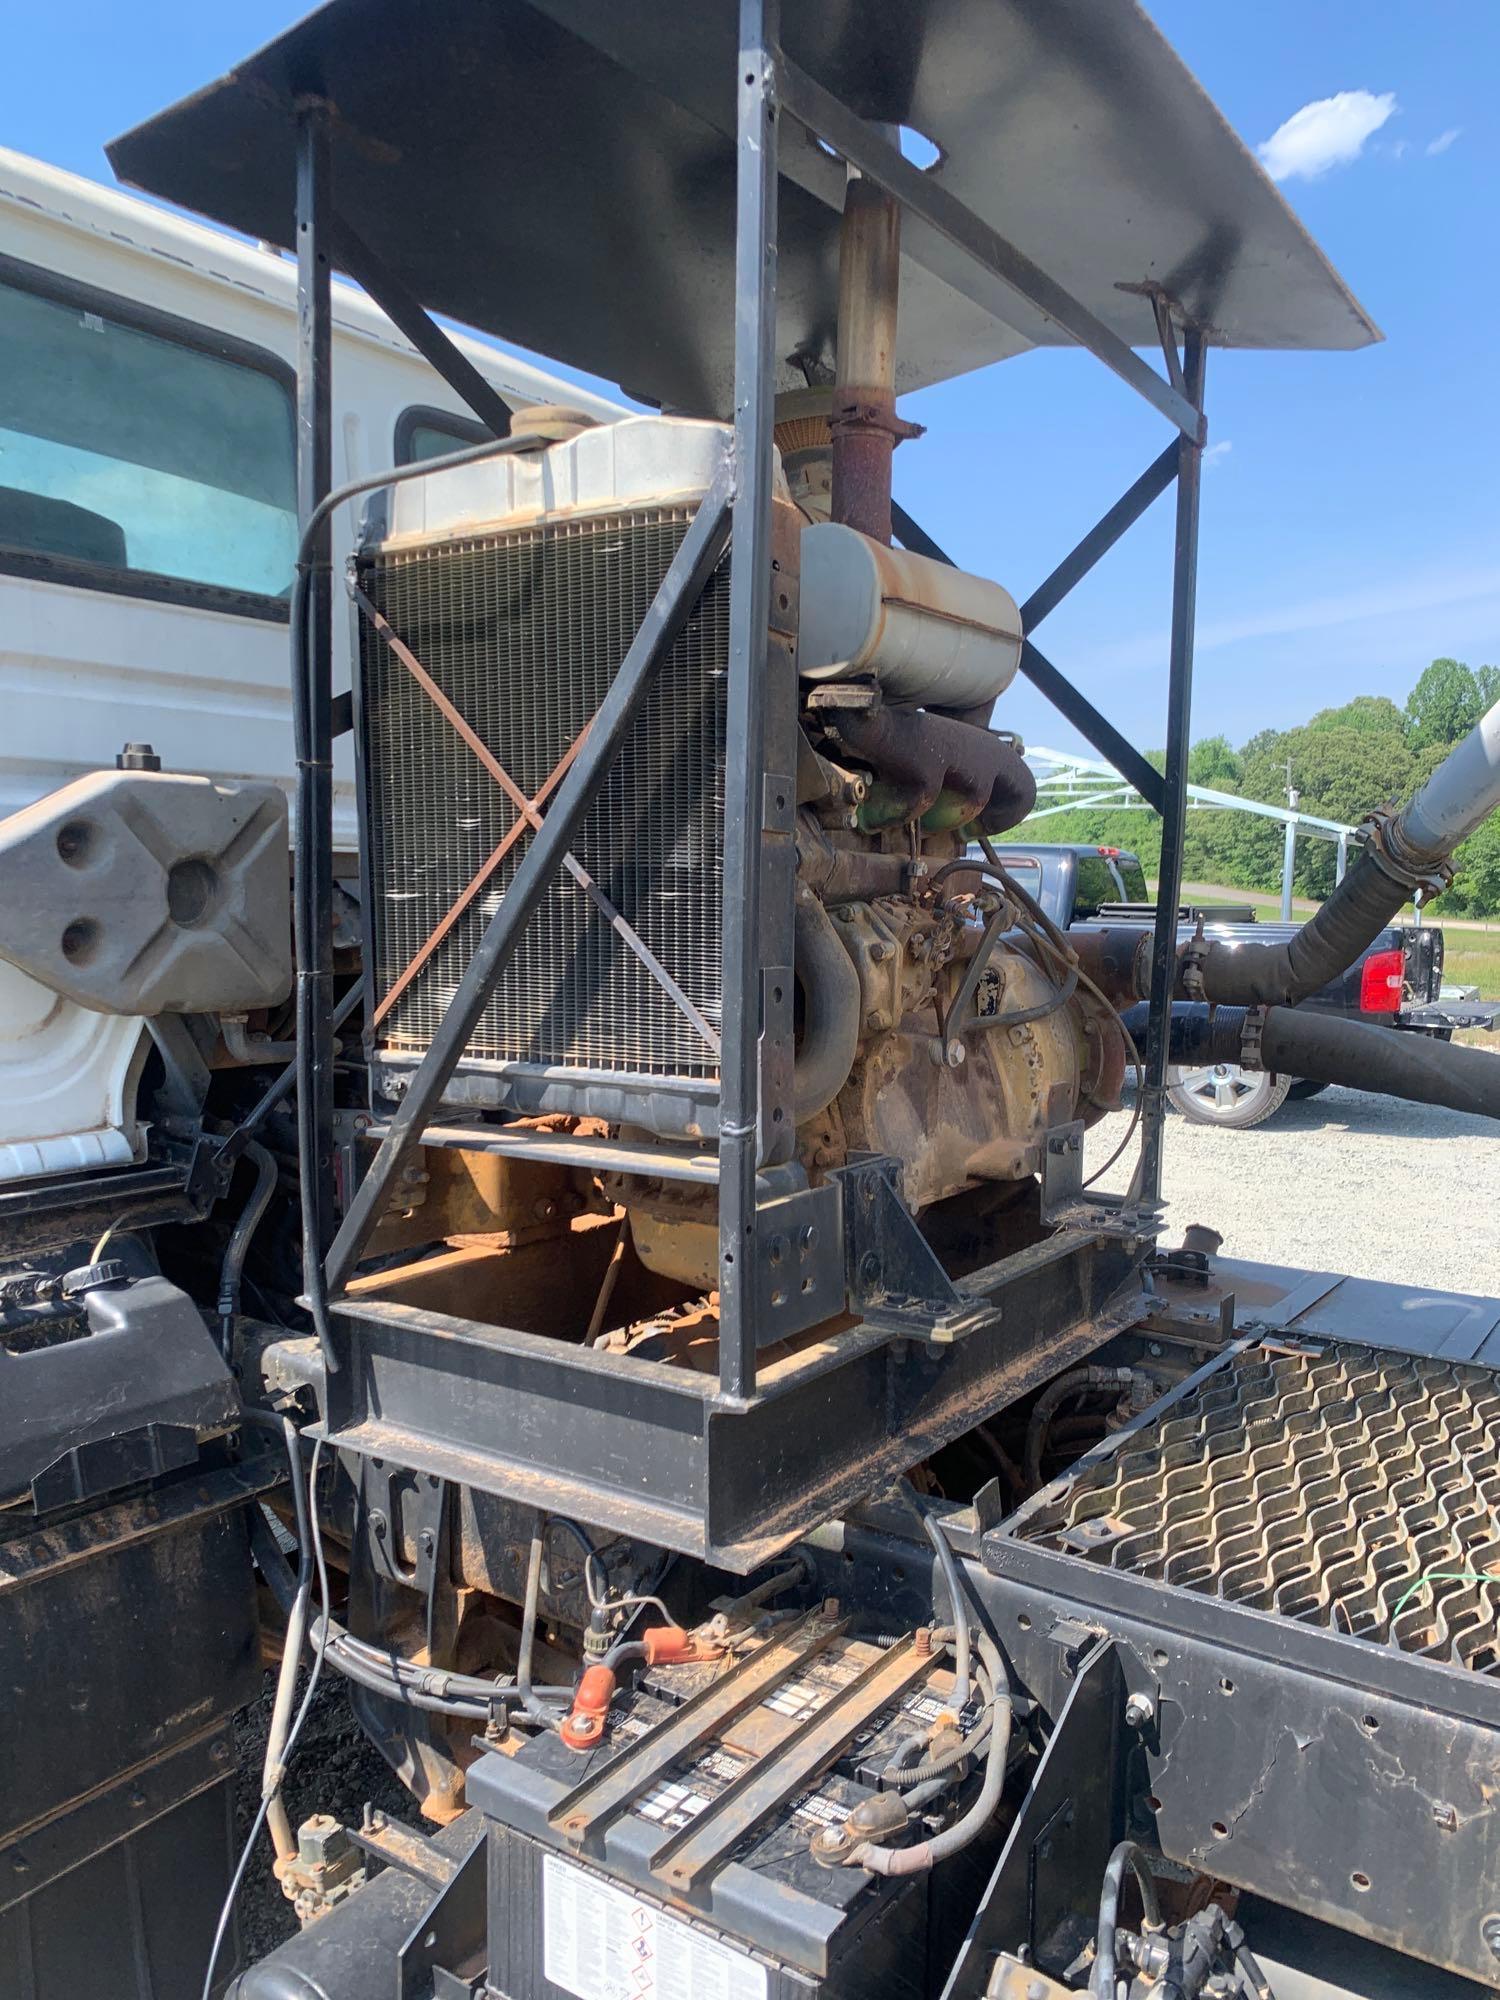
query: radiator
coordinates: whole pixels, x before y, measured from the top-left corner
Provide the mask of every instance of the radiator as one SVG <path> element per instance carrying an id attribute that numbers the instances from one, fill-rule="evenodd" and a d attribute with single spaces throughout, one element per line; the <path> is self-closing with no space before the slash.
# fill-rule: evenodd
<path id="1" fill-rule="evenodd" d="M 359 561 L 360 586 L 526 796 L 534 798 L 600 703 L 693 516 L 692 501 L 369 550 Z M 714 1028 L 721 1019 L 721 909 L 728 601 L 728 560 L 711 581 L 661 672 L 572 845 L 572 852 Z M 516 808 L 367 619 L 360 622 L 360 699 L 374 995 L 386 995 L 517 818 Z M 578 884 L 561 874 L 532 919 L 468 1046 L 467 1061 L 557 1065 L 661 1077 L 714 1078 L 715 1054 Z M 426 1048 L 484 927 L 518 868 L 530 838 L 522 834 L 470 907 L 380 1021 L 376 1042 L 386 1051 L 418 1054 Z"/>

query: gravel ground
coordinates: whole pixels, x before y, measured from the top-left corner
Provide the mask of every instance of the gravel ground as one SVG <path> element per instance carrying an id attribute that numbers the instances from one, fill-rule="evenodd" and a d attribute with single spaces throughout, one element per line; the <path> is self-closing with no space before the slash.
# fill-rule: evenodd
<path id="1" fill-rule="evenodd" d="M 293 1828 L 315 1812 L 330 1812 L 347 1824 L 359 1824 L 367 1800 L 394 1817 L 426 1830 L 415 1802 L 361 1732 L 349 1703 L 346 1681 L 330 1670 L 321 1682 L 288 1771 L 285 1794 Z M 298 1930 L 296 1917 L 272 1873 L 270 1839 L 260 1834 L 237 1904 L 242 1964 L 251 1964 Z M 245 1838 L 258 1805 L 266 1735 L 274 1696 L 275 1672 L 267 1672 L 262 1700 L 236 1717 L 239 1774 L 236 1803 L 240 1840 Z M 306 1675 L 299 1678 L 297 1702 L 300 1707 Z"/>
<path id="2" fill-rule="evenodd" d="M 1164 1188 L 1172 1241 L 1196 1221 L 1221 1231 L 1227 1256 L 1500 1297 L 1500 1135 L 1487 1119 L 1333 1087 L 1309 1100 L 1288 1102 L 1264 1124 L 1244 1131 L 1219 1131 L 1169 1111 L 1164 1154 Z M 1125 1136 L 1127 1111 L 1102 1122 L 1088 1134 L 1085 1172 L 1092 1172 Z M 1098 1186 L 1123 1191 L 1134 1158 L 1134 1146 Z"/>

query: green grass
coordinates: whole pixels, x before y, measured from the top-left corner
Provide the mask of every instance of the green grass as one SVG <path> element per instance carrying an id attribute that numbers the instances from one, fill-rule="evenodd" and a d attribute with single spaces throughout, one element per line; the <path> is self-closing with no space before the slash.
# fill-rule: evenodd
<path id="1" fill-rule="evenodd" d="M 1444 978 L 1447 983 L 1477 986 L 1484 998 L 1500 998 L 1500 930 L 1485 931 L 1445 928 Z"/>

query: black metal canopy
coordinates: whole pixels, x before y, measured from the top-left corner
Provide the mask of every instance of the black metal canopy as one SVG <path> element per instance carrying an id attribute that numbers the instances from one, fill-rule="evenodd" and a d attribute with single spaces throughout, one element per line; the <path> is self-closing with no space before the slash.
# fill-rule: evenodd
<path id="1" fill-rule="evenodd" d="M 728 0 L 332 0 L 225 77 L 113 143 L 108 156 L 121 179 L 256 237 L 287 243 L 294 204 L 297 103 L 328 100 L 338 212 L 410 294 L 433 310 L 603 377 L 668 408 L 724 415 L 733 403 L 736 6 Z M 1227 123 L 1133 0 L 801 0 L 786 9 L 776 349 L 781 387 L 804 383 L 800 358 L 832 362 L 844 165 L 791 115 L 823 89 L 867 121 L 911 127 L 942 149 L 931 177 L 1124 342 L 1157 347 L 1151 290 L 1159 287 L 1215 344 L 1261 348 L 1358 348 L 1380 335 Z M 904 236 L 898 387 L 907 391 L 1037 346 L 1077 337 L 1032 294 L 984 274 L 933 223 L 909 214 Z"/>

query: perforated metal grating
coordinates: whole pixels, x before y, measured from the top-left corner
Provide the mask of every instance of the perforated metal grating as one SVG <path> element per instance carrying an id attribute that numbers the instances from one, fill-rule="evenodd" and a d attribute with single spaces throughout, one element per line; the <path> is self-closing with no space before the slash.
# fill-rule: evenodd
<path id="1" fill-rule="evenodd" d="M 1063 1492 L 1017 1526 L 1016 1538 L 1166 1583 L 1490 1674 L 1500 1675 L 1500 1577 L 1481 1579 L 1474 1573 L 1500 1570 L 1500 1383 L 1489 1370 L 1349 1345 L 1304 1351 L 1256 1347 L 1230 1357 L 1195 1388 L 1126 1438 L 1117 1450 L 1071 1475 Z"/>
<path id="2" fill-rule="evenodd" d="M 536 525 L 521 531 L 377 553 L 360 564 L 361 587 L 528 798 L 534 797 L 601 702 L 691 521 L 691 506 Z M 657 678 L 571 849 L 712 1025 L 721 1018 L 720 924 L 728 562 L 714 576 Z M 361 621 L 361 702 L 370 830 L 371 928 L 377 994 L 385 994 L 513 824 L 517 810 L 366 619 Z M 696 1078 L 717 1074 L 714 1053 L 575 882 L 562 876 L 547 893 L 468 1047 L 469 1056 Z M 423 1050 L 530 840 L 523 833 L 474 902 L 381 1023 L 380 1041 L 390 1049 Z"/>

